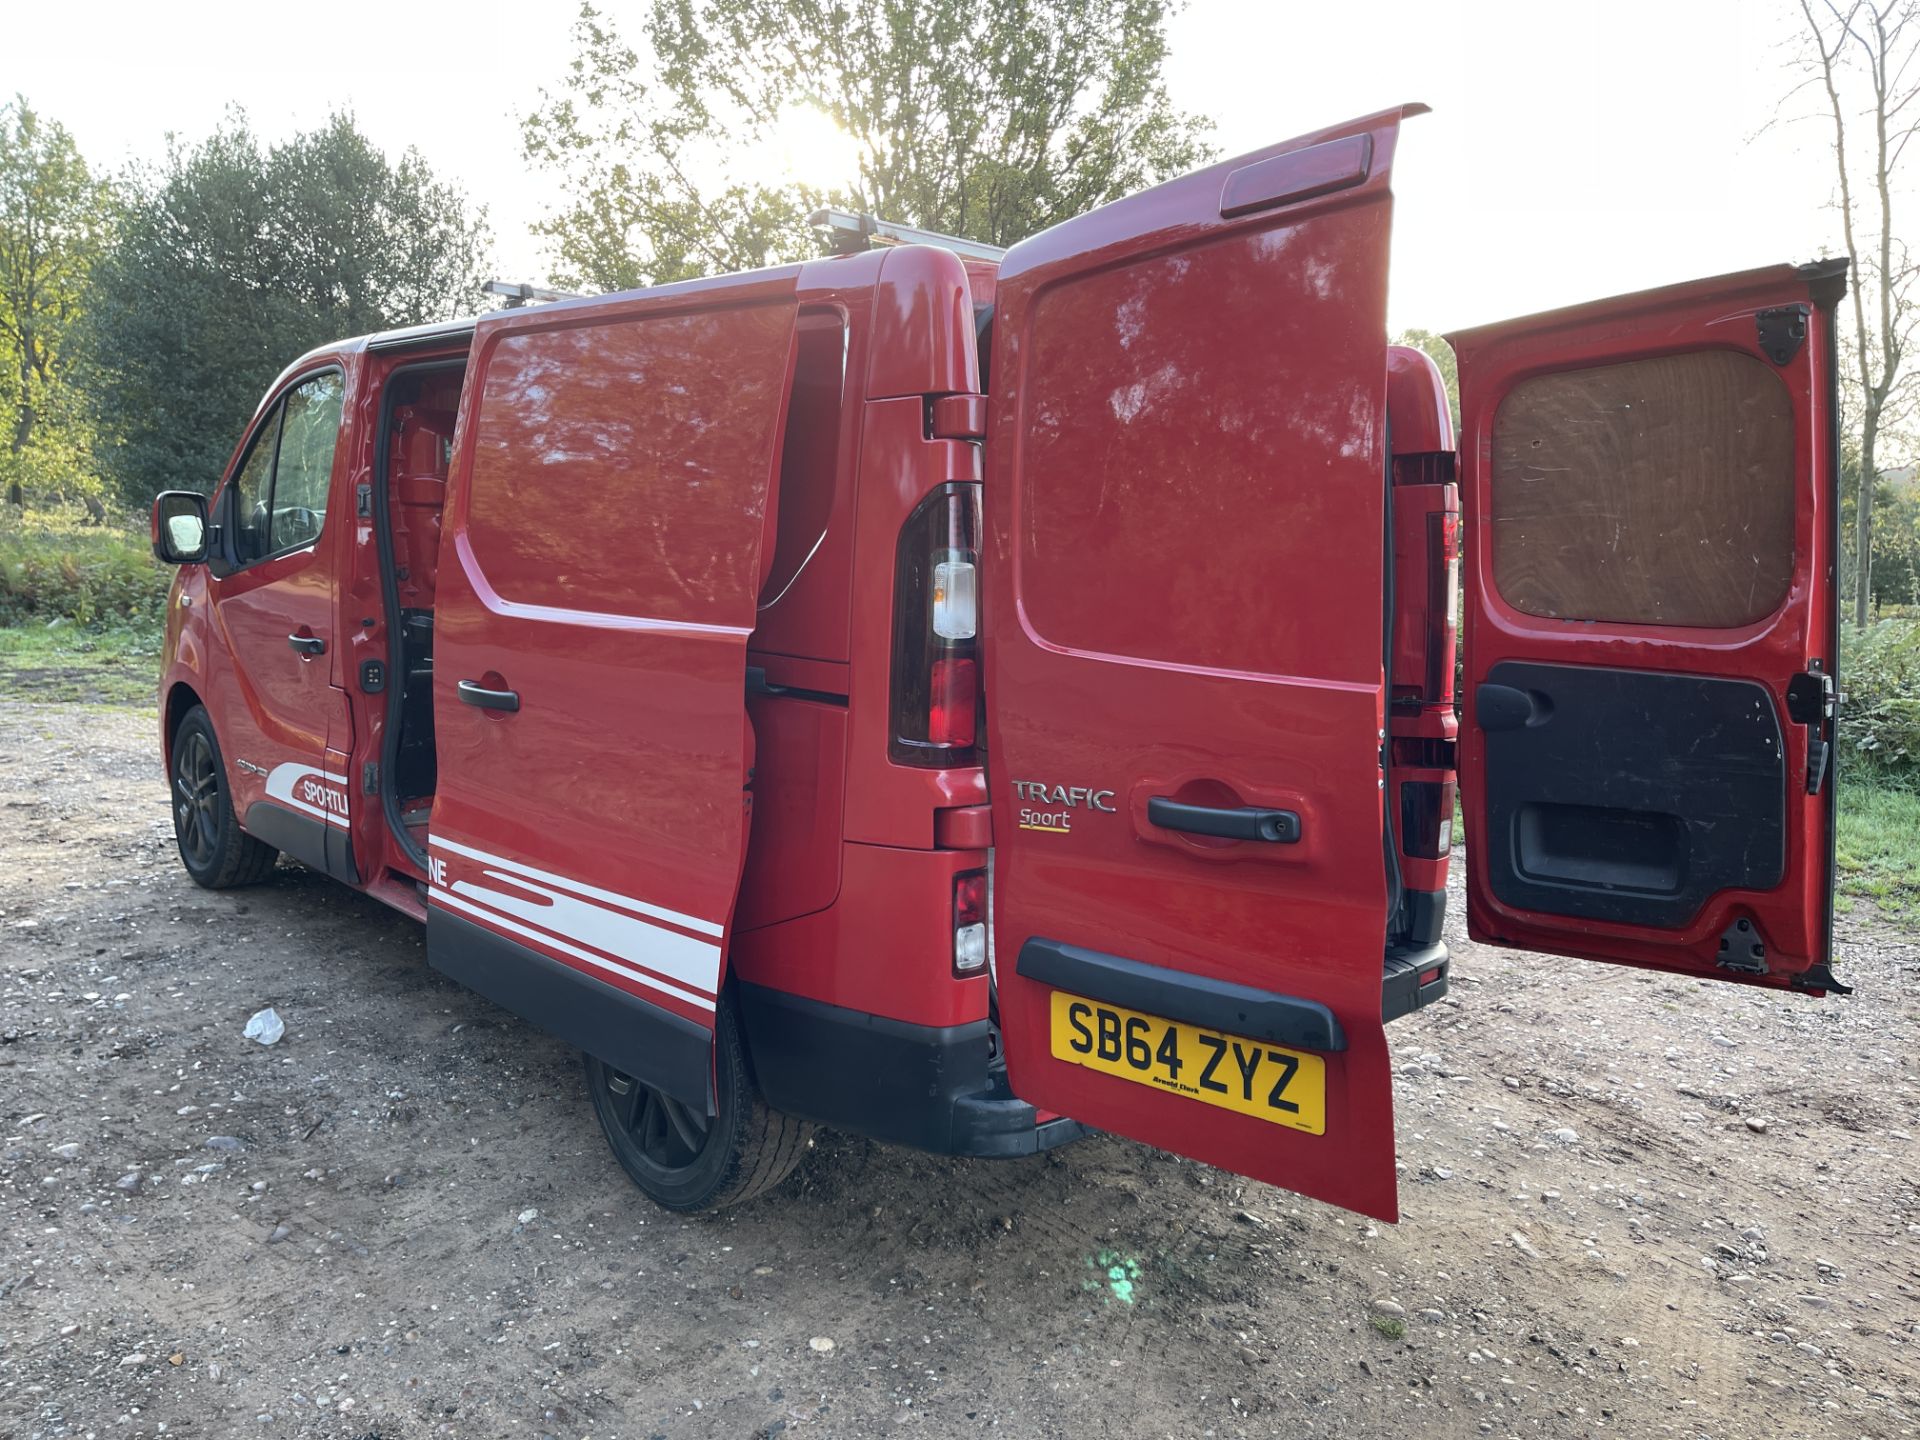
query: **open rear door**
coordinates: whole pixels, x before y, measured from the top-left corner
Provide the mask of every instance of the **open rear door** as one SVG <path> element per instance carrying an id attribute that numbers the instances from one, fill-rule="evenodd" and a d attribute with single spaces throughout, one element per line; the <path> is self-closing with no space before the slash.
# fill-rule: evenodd
<path id="1" fill-rule="evenodd" d="M 1110 205 L 1014 246 L 998 274 L 988 443 L 985 670 L 996 850 L 992 899 L 998 1005 L 1013 1089 L 1025 1100 L 1096 1126 L 1385 1219 L 1397 1214 L 1391 1082 L 1380 1013 L 1389 888 L 1381 793 L 1389 173 L 1403 111 L 1392 111 L 1232 160 Z"/>
<path id="2" fill-rule="evenodd" d="M 1467 669 L 1459 771 L 1466 818 L 1470 934 L 1483 942 L 1816 993 L 1839 988 L 1829 973 L 1833 834 L 1838 479 L 1833 311 L 1845 287 L 1844 262 L 1754 271 L 1606 301 L 1450 336 L 1460 361 L 1462 483 L 1468 554 L 1464 637 Z"/>
<path id="3" fill-rule="evenodd" d="M 711 1039 L 747 838 L 752 736 L 745 713 L 746 645 L 771 549 L 773 481 L 793 359 L 796 309 L 791 271 L 512 314 L 479 324 L 464 390 L 438 569 L 433 692 L 439 770 L 428 839 L 430 963 L 636 1080 L 711 1114 Z"/>

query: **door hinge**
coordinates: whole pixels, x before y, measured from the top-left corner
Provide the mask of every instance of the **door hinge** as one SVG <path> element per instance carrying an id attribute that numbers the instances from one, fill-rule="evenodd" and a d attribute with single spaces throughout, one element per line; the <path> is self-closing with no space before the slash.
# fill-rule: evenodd
<path id="1" fill-rule="evenodd" d="M 1810 661 L 1808 669 L 1792 677 L 1787 688 L 1787 708 L 1790 720 L 1808 730 L 1805 793 L 1812 795 L 1820 794 L 1832 764 L 1832 733 L 1837 716 L 1839 699 L 1832 676 L 1825 672 L 1821 661 Z"/>
<path id="2" fill-rule="evenodd" d="M 1804 303 L 1759 310 L 1755 316 L 1759 348 L 1775 366 L 1783 367 L 1794 359 L 1806 339 L 1810 307 Z"/>
<path id="3" fill-rule="evenodd" d="M 1742 918 L 1730 924 L 1719 939 L 1716 963 L 1722 968 L 1739 973 L 1761 975 L 1768 973 L 1765 942 L 1750 919 Z"/>
<path id="4" fill-rule="evenodd" d="M 1796 989 L 1810 991 L 1820 991 L 1835 995 L 1846 996 L 1854 993 L 1853 988 L 1837 980 L 1827 962 L 1817 962 L 1805 971 L 1790 977 L 1790 984 Z"/>
<path id="5" fill-rule="evenodd" d="M 374 796 L 379 794 L 379 767 L 377 762 L 367 762 L 363 767 L 363 793 L 368 796 Z"/>

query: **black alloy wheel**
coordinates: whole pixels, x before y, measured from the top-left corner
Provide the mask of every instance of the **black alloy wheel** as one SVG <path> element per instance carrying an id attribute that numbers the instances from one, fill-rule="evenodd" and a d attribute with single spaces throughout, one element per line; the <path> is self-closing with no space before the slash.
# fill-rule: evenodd
<path id="1" fill-rule="evenodd" d="M 197 729 L 182 736 L 175 755 L 173 769 L 174 822 L 181 853 L 190 871 L 210 870 L 220 841 L 219 806 L 222 798 L 214 753 L 207 734 Z"/>

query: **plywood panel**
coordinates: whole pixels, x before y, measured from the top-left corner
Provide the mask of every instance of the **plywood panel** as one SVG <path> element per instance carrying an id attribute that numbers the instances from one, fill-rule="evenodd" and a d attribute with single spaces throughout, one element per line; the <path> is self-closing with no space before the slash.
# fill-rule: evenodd
<path id="1" fill-rule="evenodd" d="M 1708 350 L 1540 376 L 1518 384 L 1498 406 L 1492 443 L 1491 538 L 1496 586 L 1507 604 L 1545 618 L 1733 628 L 1771 614 L 1787 595 L 1793 568 L 1794 438 L 1789 392 L 1765 362 L 1737 352 Z"/>

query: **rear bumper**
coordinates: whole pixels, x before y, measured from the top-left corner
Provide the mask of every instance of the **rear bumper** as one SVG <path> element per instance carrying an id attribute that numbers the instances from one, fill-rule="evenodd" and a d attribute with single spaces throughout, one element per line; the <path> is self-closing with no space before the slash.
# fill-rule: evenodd
<path id="1" fill-rule="evenodd" d="M 942 1028 L 888 1019 L 738 981 L 735 996 L 757 1082 L 767 1103 L 775 1109 L 887 1141 L 946 1155 L 1008 1157 L 1033 1154 L 1083 1136 L 1085 1128 L 1067 1118 L 1039 1122 L 1035 1109 L 1006 1090 L 1003 1071 L 989 1071 L 989 1028 L 986 1020 Z"/>
<path id="2" fill-rule="evenodd" d="M 1431 1004 L 1444 996 L 1449 989 L 1450 954 L 1445 942 L 1436 941 L 1427 946 L 1392 949 L 1386 954 L 1383 977 L 1383 1022 L 1388 1022 Z"/>

